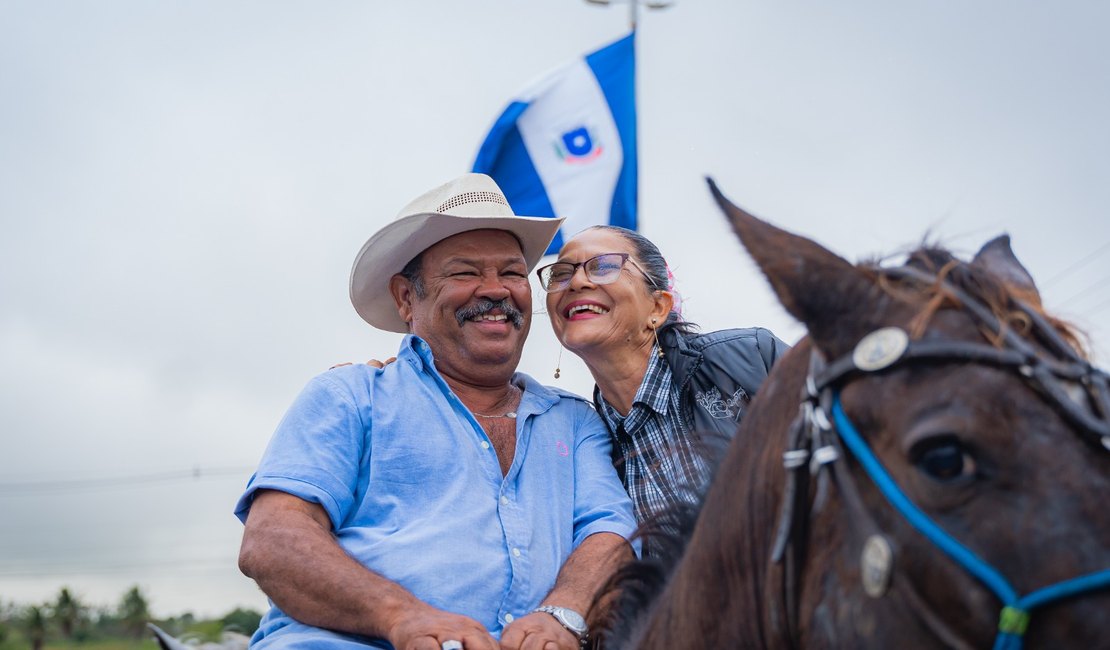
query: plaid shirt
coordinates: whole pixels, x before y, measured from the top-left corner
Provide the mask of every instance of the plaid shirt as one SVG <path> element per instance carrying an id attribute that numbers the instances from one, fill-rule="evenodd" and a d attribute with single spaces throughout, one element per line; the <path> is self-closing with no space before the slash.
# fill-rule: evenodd
<path id="1" fill-rule="evenodd" d="M 637 521 L 642 523 L 646 518 L 673 504 L 694 501 L 710 477 L 710 470 L 704 459 L 697 453 L 682 416 L 678 388 L 673 384 L 671 370 L 656 348 L 651 353 L 647 371 L 628 415 L 623 417 L 606 402 L 598 389 L 594 398 L 598 409 L 612 436 L 619 456 L 615 464 L 620 468 L 620 459 L 625 463 L 621 479 L 632 500 Z"/>

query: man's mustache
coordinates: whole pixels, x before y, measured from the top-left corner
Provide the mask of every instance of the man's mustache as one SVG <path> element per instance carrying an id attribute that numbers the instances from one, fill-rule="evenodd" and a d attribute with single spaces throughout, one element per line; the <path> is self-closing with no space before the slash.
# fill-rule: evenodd
<path id="1" fill-rule="evenodd" d="M 456 318 L 460 327 L 467 321 L 486 314 L 494 310 L 499 310 L 516 329 L 522 329 L 524 322 L 524 317 L 522 312 L 505 299 L 495 302 L 488 299 L 483 299 L 470 306 L 461 308 L 456 311 Z"/>

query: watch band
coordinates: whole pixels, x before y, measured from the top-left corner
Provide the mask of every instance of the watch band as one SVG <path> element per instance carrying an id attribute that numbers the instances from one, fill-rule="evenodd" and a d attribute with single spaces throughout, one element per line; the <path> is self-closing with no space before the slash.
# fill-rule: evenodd
<path id="1" fill-rule="evenodd" d="M 567 608 L 549 605 L 543 605 L 531 611 L 536 612 L 542 612 L 550 615 L 565 629 L 577 638 L 581 647 L 585 647 L 589 638 L 588 630 L 583 616 L 574 610 Z M 580 629 L 568 622 L 568 619 L 575 620 L 581 624 Z"/>

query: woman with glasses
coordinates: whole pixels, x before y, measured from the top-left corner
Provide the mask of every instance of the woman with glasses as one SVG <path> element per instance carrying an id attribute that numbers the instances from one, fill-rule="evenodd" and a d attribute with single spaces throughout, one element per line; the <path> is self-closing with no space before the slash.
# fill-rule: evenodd
<path id="1" fill-rule="evenodd" d="M 710 470 L 698 442 L 701 436 L 717 434 L 732 437 L 746 408 L 776 359 L 789 347 L 765 328 L 729 329 L 702 334 L 679 316 L 666 262 L 656 245 L 636 232 L 614 226 L 596 226 L 581 232 L 564 245 L 556 262 L 536 270 L 542 287 L 547 293 L 547 311 L 559 341 L 584 361 L 596 382 L 593 399 L 614 440 L 614 463 L 633 502 L 640 522 L 669 506 L 692 501 L 708 480 Z"/>

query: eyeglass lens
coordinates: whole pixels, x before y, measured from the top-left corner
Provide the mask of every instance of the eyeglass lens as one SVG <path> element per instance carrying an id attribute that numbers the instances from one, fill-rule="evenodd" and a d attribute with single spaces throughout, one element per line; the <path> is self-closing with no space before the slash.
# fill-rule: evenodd
<path id="1" fill-rule="evenodd" d="M 564 263 L 556 263 L 544 268 L 541 274 L 545 290 L 556 290 L 564 287 L 569 284 L 579 266 L 583 266 L 590 281 L 599 284 L 607 284 L 617 280 L 626 258 L 623 254 L 601 254 L 578 264 Z"/>

